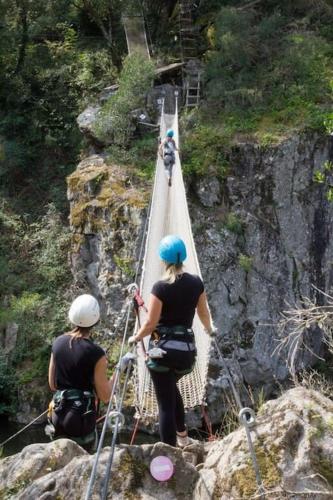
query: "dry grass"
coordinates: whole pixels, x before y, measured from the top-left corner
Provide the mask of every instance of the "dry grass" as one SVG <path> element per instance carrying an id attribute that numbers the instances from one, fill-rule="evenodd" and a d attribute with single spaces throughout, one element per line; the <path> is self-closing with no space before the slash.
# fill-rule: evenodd
<path id="1" fill-rule="evenodd" d="M 298 362 L 301 354 L 306 350 L 319 359 L 322 359 L 310 348 L 310 341 L 314 328 L 319 328 L 323 337 L 323 341 L 327 346 L 329 351 L 333 354 L 333 297 L 322 291 L 314 287 L 323 297 L 326 303 L 323 305 L 317 305 L 311 300 L 307 298 L 300 302 L 300 304 L 294 307 L 289 306 L 289 309 L 283 311 L 281 320 L 278 325 L 279 335 L 280 340 L 273 354 L 285 351 L 287 354 L 287 365 L 294 381 L 297 379 L 297 372 Z"/>

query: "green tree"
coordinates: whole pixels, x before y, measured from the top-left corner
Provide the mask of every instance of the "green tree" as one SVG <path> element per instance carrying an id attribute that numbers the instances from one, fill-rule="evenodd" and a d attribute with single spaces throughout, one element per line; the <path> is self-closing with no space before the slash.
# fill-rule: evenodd
<path id="1" fill-rule="evenodd" d="M 154 63 L 138 53 L 127 57 L 124 61 L 123 68 L 119 78 L 119 89 L 115 95 L 110 97 L 101 110 L 100 118 L 96 125 L 96 134 L 102 141 L 113 142 L 118 145 L 127 145 L 132 135 L 135 128 L 132 117 L 131 112 L 139 107 L 144 105 L 146 92 L 152 84 L 154 76 Z"/>

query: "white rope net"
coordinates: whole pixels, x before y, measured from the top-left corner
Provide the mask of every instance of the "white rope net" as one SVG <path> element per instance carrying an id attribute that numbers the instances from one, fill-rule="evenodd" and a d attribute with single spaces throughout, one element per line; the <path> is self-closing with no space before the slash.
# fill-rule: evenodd
<path id="1" fill-rule="evenodd" d="M 139 53 L 141 54 L 149 59 L 150 56 L 143 15 L 137 15 L 135 16 L 123 16 L 122 19 L 124 27 L 128 50 L 129 56 L 135 53 Z"/>
<path id="2" fill-rule="evenodd" d="M 161 278 L 163 271 L 163 265 L 159 258 L 157 253 L 160 240 L 167 234 L 176 234 L 184 240 L 187 250 L 187 258 L 184 266 L 186 271 L 201 276 L 198 260 L 192 234 L 191 226 L 179 155 L 176 151 L 176 163 L 173 168 L 172 179 L 172 187 L 169 188 L 162 159 L 158 156 L 156 164 L 155 180 L 153 190 L 152 201 L 140 287 L 141 294 L 146 305 L 148 304 L 149 297 L 153 284 Z M 181 378 L 178 384 L 183 400 L 186 409 L 200 405 L 204 402 L 210 343 L 210 338 L 204 331 L 201 323 L 195 314 L 193 325 L 198 353 L 194 370 L 189 374 Z M 143 419 L 156 419 L 158 412 L 157 404 L 152 383 L 149 372 L 145 364 L 145 358 L 142 347 L 138 345 L 138 356 L 135 373 L 135 405 L 137 409 L 137 416 Z M 176 110 L 176 115 L 168 115 L 162 114 L 160 129 L 161 138 L 165 137 L 167 128 L 174 129 L 176 145 L 178 142 L 178 119 Z M 145 313 L 141 307 L 140 312 L 141 323 L 145 320 Z M 146 349 L 148 348 L 149 336 L 144 339 Z"/>

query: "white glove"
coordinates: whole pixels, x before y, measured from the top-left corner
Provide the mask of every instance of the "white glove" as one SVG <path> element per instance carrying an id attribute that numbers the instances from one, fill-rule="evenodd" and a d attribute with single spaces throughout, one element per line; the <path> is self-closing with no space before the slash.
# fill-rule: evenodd
<path id="1" fill-rule="evenodd" d="M 138 342 L 138 341 L 135 337 L 135 335 L 134 335 L 130 337 L 129 336 L 128 343 L 130 345 L 132 345 Z"/>
<path id="2" fill-rule="evenodd" d="M 136 358 L 135 354 L 131 353 L 132 352 L 128 352 L 120 359 L 119 364 L 119 368 L 121 372 L 123 372 L 134 362 Z"/>

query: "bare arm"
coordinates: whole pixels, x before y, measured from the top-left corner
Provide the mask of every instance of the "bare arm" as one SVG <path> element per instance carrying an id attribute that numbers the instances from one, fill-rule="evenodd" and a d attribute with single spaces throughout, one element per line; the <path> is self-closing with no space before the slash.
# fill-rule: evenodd
<path id="1" fill-rule="evenodd" d="M 51 354 L 49 365 L 48 376 L 49 388 L 50 386 L 51 391 L 56 391 L 55 380 L 55 366 L 53 356 L 53 354 Z"/>
<path id="2" fill-rule="evenodd" d="M 145 337 L 153 332 L 157 325 L 160 318 L 161 313 L 163 304 L 162 301 L 152 294 L 150 294 L 148 309 L 148 314 L 147 318 L 135 336 L 135 341 L 141 340 Z"/>
<path id="3" fill-rule="evenodd" d="M 213 327 L 210 312 L 208 306 L 206 294 L 204 291 L 200 296 L 198 301 L 197 308 L 197 313 L 201 322 L 206 330 L 209 332 L 211 331 Z"/>
<path id="4" fill-rule="evenodd" d="M 114 373 L 110 380 L 107 376 L 107 360 L 106 356 L 102 356 L 98 361 L 95 366 L 94 373 L 94 384 L 97 395 L 99 399 L 105 403 L 108 403 L 110 398 L 114 381 L 115 375 Z"/>

